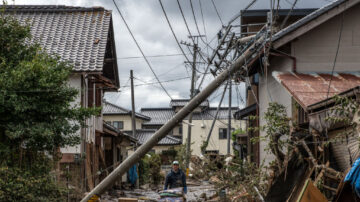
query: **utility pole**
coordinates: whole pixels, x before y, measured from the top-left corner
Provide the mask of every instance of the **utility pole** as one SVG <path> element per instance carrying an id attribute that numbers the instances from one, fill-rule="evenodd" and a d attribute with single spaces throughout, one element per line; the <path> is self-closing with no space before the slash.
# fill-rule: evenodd
<path id="1" fill-rule="evenodd" d="M 191 83 L 190 96 L 190 100 L 195 96 L 195 92 L 194 85 L 195 87 L 196 69 L 196 58 L 198 50 L 197 42 L 194 44 L 190 44 L 183 42 L 181 42 L 182 44 L 193 47 L 193 60 L 191 66 L 192 64 L 192 74 Z M 186 174 L 188 177 L 189 171 L 189 167 L 191 155 L 191 140 L 192 124 L 192 119 L 193 113 L 191 112 L 190 111 L 188 123 L 189 121 L 188 128 L 186 147 L 186 160 L 185 158 L 186 164 Z M 192 38 L 192 37 L 198 39 L 198 37 L 202 37 L 204 35 L 201 35 L 197 36 L 188 36 Z M 193 40 L 194 42 L 196 41 L 194 40 Z"/>
<path id="2" fill-rule="evenodd" d="M 135 114 L 135 108 L 134 93 L 133 76 L 133 70 L 130 70 L 130 74 L 131 86 L 131 96 L 132 112 L 132 135 L 135 139 L 136 137 L 136 131 Z"/>
<path id="3" fill-rule="evenodd" d="M 132 135 L 135 139 L 136 137 L 136 130 L 135 113 L 135 100 L 133 79 L 133 70 L 130 70 L 131 89 L 131 95 L 132 111 Z M 139 188 L 139 176 L 136 181 L 136 188 Z M 135 143 L 134 151 L 135 151 L 137 147 L 137 143 Z M 137 170 L 137 171 L 139 175 L 138 169 L 138 165 L 136 166 Z"/>
<path id="4" fill-rule="evenodd" d="M 161 128 L 155 132 L 147 142 L 143 144 L 136 150 L 134 154 L 128 157 L 92 190 L 80 201 L 85 202 L 89 200 L 92 196 L 96 195 L 100 195 L 128 170 L 131 166 L 135 164 L 163 138 L 176 126 L 180 123 L 179 122 L 188 116 L 190 112 L 194 110 L 218 88 L 223 82 L 227 80 L 229 74 L 233 74 L 236 72 L 240 75 L 246 75 L 246 69 L 242 66 L 245 64 L 245 60 L 250 60 L 254 58 L 260 54 L 266 42 L 265 40 L 265 36 L 260 33 L 253 44 L 249 45 L 249 47 L 243 51 L 242 51 L 240 56 L 227 68 L 222 72 L 199 93 L 188 103 L 179 111 L 165 124 Z"/>
<path id="5" fill-rule="evenodd" d="M 229 75 L 229 82 L 228 80 L 229 86 L 229 101 L 228 118 L 228 122 L 227 139 L 227 155 L 230 155 L 230 147 L 231 143 L 230 145 L 231 133 L 231 117 L 232 115 L 231 110 L 232 102 L 231 104 L 232 96 L 232 81 L 230 73 Z"/>

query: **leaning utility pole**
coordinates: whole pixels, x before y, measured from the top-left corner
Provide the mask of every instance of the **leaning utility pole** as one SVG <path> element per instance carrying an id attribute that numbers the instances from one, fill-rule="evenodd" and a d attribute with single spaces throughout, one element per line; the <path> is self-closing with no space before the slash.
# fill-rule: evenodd
<path id="1" fill-rule="evenodd" d="M 229 101 L 228 118 L 228 122 L 227 139 L 227 155 L 230 155 L 230 147 L 231 143 L 230 145 L 231 133 L 231 118 L 232 114 L 231 112 L 231 108 L 232 102 L 231 104 L 232 98 L 232 79 L 230 73 L 229 75 Z"/>
<path id="2" fill-rule="evenodd" d="M 133 165 L 137 162 L 149 151 L 163 138 L 180 122 L 187 116 L 216 90 L 222 83 L 228 79 L 229 74 L 231 75 L 236 72 L 241 75 L 246 75 L 246 68 L 248 67 L 243 67 L 246 61 L 252 60 L 258 56 L 261 52 L 265 44 L 265 38 L 263 32 L 259 32 L 259 36 L 255 38 L 254 43 L 250 44 L 241 54 L 232 64 L 222 72 L 206 87 L 199 93 L 193 97 L 193 99 L 189 101 L 189 103 L 176 113 L 171 119 L 152 135 L 150 139 L 145 143 L 140 146 L 132 155 L 127 158 L 116 168 L 102 181 L 81 200 L 81 202 L 85 202 L 89 200 L 92 196 L 102 194 L 109 187 L 120 177 Z"/>

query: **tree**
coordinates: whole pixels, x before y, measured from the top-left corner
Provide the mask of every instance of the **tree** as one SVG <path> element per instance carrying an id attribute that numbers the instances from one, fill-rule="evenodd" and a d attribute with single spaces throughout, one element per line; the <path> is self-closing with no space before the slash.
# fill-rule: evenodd
<path id="1" fill-rule="evenodd" d="M 81 139 L 77 133 L 81 126 L 85 126 L 85 119 L 98 113 L 100 109 L 94 108 L 86 109 L 72 104 L 78 95 L 78 90 L 69 86 L 67 82 L 72 71 L 72 67 L 58 57 L 47 54 L 39 45 L 31 41 L 30 25 L 22 25 L 15 19 L 1 13 L 0 20 L 0 177 L 0 201 L 46 201 L 61 200 L 62 189 L 56 184 L 50 174 L 54 161 L 58 160 L 57 148 L 79 144 Z"/>

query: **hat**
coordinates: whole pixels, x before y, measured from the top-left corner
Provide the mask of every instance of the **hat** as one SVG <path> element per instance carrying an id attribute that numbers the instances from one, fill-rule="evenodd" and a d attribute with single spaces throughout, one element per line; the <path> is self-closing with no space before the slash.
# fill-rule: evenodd
<path id="1" fill-rule="evenodd" d="M 177 161 L 173 161 L 173 163 L 171 164 L 175 165 L 179 165 L 179 162 Z"/>

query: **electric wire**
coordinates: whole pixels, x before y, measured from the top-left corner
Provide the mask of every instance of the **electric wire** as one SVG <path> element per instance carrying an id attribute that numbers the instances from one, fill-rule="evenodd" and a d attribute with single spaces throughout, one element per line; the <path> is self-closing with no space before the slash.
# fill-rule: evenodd
<path id="1" fill-rule="evenodd" d="M 328 99 L 329 94 L 332 80 L 333 78 L 333 76 L 335 69 L 337 59 L 340 46 L 341 39 L 343 30 L 344 14 L 343 12 L 342 17 L 341 23 L 340 25 L 340 29 L 337 45 L 335 56 L 332 69 L 331 74 L 331 75 L 328 88 L 327 93 L 326 99 Z"/>
<path id="2" fill-rule="evenodd" d="M 146 56 L 147 58 L 151 58 L 166 57 L 170 57 L 179 56 L 183 56 L 183 54 L 181 53 L 177 53 L 179 54 L 170 54 L 158 55 L 154 55 Z M 136 59 L 143 58 L 143 56 L 128 56 L 126 57 L 120 57 L 116 58 L 121 60 L 124 59 Z"/>
<path id="3" fill-rule="evenodd" d="M 214 1 L 215 0 L 211 0 L 213 6 L 220 21 L 223 26 L 224 24 L 220 16 L 217 8 Z"/>
<path id="4" fill-rule="evenodd" d="M 186 55 L 177 38 L 175 33 L 169 20 L 164 7 L 161 0 L 158 0 L 162 9 L 164 15 L 171 31 L 175 39 L 178 46 L 183 54 L 187 61 L 188 62 L 190 63 L 190 61 Z"/>
<path id="5" fill-rule="evenodd" d="M 281 24 L 280 29 L 282 29 L 286 26 L 285 25 L 289 18 L 292 12 L 295 7 L 296 4 L 298 0 L 294 0 L 294 4 L 293 2 L 292 6 L 287 15 Z"/>
<path id="6" fill-rule="evenodd" d="M 124 23 L 126 27 L 133 39 L 136 45 L 144 58 L 145 61 L 159 83 L 159 84 L 164 91 L 171 100 L 172 98 L 171 96 L 160 81 L 156 74 L 147 58 L 141 48 L 132 32 L 125 19 L 117 5 L 115 0 L 113 0 L 113 2 L 116 8 Z M 185 53 L 184 56 L 186 57 Z"/>

